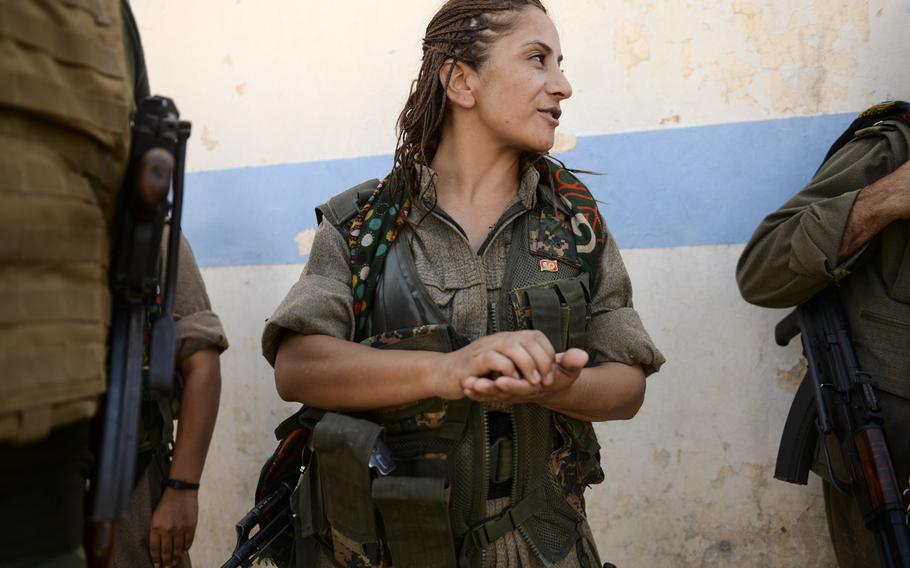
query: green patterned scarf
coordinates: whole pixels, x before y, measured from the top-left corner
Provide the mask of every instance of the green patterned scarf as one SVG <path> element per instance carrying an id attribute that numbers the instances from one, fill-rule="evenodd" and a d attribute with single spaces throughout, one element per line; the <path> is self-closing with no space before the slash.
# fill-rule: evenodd
<path id="1" fill-rule="evenodd" d="M 355 340 L 363 340 L 376 285 L 381 274 L 386 254 L 398 236 L 406 221 L 411 207 L 411 200 L 404 188 L 404 182 L 399 170 L 395 170 L 375 189 L 356 217 L 349 232 L 350 259 L 352 274 L 351 286 L 354 298 L 353 310 L 356 323 Z M 553 188 L 556 195 L 572 212 L 571 225 L 575 236 L 578 257 L 585 271 L 593 274 L 606 239 L 606 231 L 593 197 L 585 185 L 570 171 L 547 157 L 538 161 L 536 166 L 545 184 Z"/>

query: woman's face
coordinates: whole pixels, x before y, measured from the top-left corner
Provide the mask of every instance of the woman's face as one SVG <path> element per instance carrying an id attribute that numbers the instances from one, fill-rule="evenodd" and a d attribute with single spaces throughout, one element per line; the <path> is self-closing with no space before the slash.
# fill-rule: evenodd
<path id="1" fill-rule="evenodd" d="M 559 37 L 554 25 L 545 13 L 535 8 L 525 9 L 511 32 L 497 39 L 491 47 L 488 59 L 478 70 L 479 87 L 475 93 L 480 122 L 497 142 L 520 151 L 546 152 L 553 146 L 555 130 L 559 123 L 561 101 L 571 96 L 572 88 L 560 69 L 562 57 Z"/>

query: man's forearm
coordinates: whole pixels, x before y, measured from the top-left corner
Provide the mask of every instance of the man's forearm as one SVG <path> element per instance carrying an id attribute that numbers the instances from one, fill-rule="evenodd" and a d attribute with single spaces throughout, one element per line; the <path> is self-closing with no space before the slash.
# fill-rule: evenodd
<path id="1" fill-rule="evenodd" d="M 857 197 L 845 228 L 838 254 L 838 261 L 842 262 L 868 242 L 886 227 L 895 221 L 910 218 L 910 163 L 906 163 L 890 174 L 861 190 Z"/>

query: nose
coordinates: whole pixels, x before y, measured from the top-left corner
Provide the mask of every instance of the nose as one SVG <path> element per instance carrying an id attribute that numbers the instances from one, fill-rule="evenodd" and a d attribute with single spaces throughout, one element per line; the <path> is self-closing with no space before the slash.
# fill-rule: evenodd
<path id="1" fill-rule="evenodd" d="M 549 91 L 551 95 L 558 97 L 561 100 L 567 99 L 572 96 L 573 91 L 570 83 L 561 69 L 557 68 L 552 72 Z"/>

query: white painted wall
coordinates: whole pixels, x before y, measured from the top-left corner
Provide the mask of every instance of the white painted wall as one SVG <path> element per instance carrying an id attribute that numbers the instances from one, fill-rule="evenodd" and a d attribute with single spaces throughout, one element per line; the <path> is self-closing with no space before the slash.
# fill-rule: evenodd
<path id="1" fill-rule="evenodd" d="M 852 111 L 907 92 L 908 78 L 898 63 L 910 58 L 904 31 L 910 26 L 910 0 L 550 0 L 547 5 L 561 33 L 566 74 L 575 87 L 575 96 L 563 105 L 562 129 L 571 134 L 589 134 Z M 195 123 L 189 167 L 198 170 L 390 153 L 394 146 L 393 125 L 418 66 L 423 28 L 441 1 L 433 0 L 192 0 L 132 0 L 143 36 L 153 90 L 174 97 Z"/>
<path id="2" fill-rule="evenodd" d="M 770 329 L 781 314 L 748 306 L 738 296 L 732 274 L 741 246 L 624 250 L 643 320 L 670 362 L 650 380 L 645 406 L 633 422 L 598 425 L 608 480 L 589 494 L 589 513 L 603 557 L 623 567 L 702 566 L 832 566 L 819 487 L 797 488 L 771 479 L 782 422 L 796 386 L 792 371 L 798 360 L 797 350 L 774 347 Z M 566 71 L 576 94 L 564 107 L 563 128 L 566 135 L 607 133 L 856 111 L 877 100 L 908 95 L 910 0 L 548 0 L 562 37 Z M 207 170 L 389 153 L 394 145 L 393 124 L 418 65 L 421 31 L 437 5 L 436 0 L 193 0 L 133 0 L 145 44 L 153 91 L 173 96 L 196 127 L 189 155 L 190 170 Z M 275 447 L 271 429 L 293 409 L 275 396 L 270 369 L 258 353 L 262 324 L 298 276 L 301 265 L 203 268 L 213 305 L 223 319 L 232 347 L 222 358 L 224 385 L 219 421 L 203 482 L 200 527 L 193 554 L 197 566 L 218 566 L 232 547 L 234 522 L 249 508 L 260 465 Z"/>

